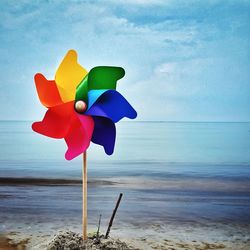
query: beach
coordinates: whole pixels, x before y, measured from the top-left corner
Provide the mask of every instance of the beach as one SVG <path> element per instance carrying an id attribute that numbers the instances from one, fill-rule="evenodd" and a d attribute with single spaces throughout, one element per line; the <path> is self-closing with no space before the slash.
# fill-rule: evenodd
<path id="1" fill-rule="evenodd" d="M 111 232 L 111 236 L 118 238 L 140 249 L 248 249 L 250 245 L 249 206 L 249 195 L 250 185 L 248 181 L 228 180 L 223 182 L 219 180 L 194 180 L 186 181 L 176 178 L 167 180 L 139 178 L 132 177 L 128 178 L 112 178 L 89 180 L 89 233 L 97 231 L 98 215 L 102 214 L 101 232 L 105 233 L 112 210 L 119 192 L 123 192 L 124 196 Z M 16 243 L 21 242 L 26 242 L 27 249 L 43 249 L 58 231 L 69 230 L 81 233 L 81 180 L 25 179 L 2 179 L 0 187 L 1 193 L 1 203 L 0 207 L 1 217 L 1 231 L 5 231 L 5 235 Z"/>
<path id="2" fill-rule="evenodd" d="M 124 123 L 119 129 L 117 151 L 111 158 L 105 157 L 101 149 L 93 147 L 88 153 L 88 233 L 94 233 L 97 229 L 99 215 L 102 214 L 101 233 L 105 233 L 118 196 L 124 194 L 109 236 L 121 239 L 137 249 L 250 249 L 250 182 L 249 135 L 250 124 L 205 124 L 139 123 Z M 69 163 L 63 159 L 64 145 L 36 135 L 30 131 L 29 122 L 0 123 L 1 130 L 0 135 L 1 150 L 0 157 L 0 221 L 1 247 L 7 247 L 10 240 L 13 245 L 11 249 L 46 249 L 46 244 L 60 231 L 70 230 L 81 234 L 82 187 L 81 182 L 81 157 Z"/>

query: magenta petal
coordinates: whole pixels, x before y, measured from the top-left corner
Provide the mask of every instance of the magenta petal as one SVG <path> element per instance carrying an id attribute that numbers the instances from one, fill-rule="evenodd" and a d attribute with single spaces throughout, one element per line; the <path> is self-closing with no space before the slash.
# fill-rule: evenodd
<path id="1" fill-rule="evenodd" d="M 108 90 L 102 94 L 85 113 L 86 115 L 97 116 L 105 117 L 110 119 L 115 123 L 125 117 L 132 119 L 136 118 L 137 114 L 135 110 L 133 108 L 123 96 L 118 92 L 114 90 Z"/>
<path id="2" fill-rule="evenodd" d="M 92 142 L 103 146 L 106 153 L 106 154 L 110 155 L 113 153 L 114 149 L 116 134 L 116 130 L 115 125 L 110 119 L 103 117 L 93 117 L 94 121 L 94 129 L 92 137 Z"/>
<path id="3" fill-rule="evenodd" d="M 70 120 L 71 125 L 68 133 L 66 137 L 65 135 L 65 140 L 68 146 L 68 149 L 65 155 L 66 160 L 71 160 L 76 157 L 82 153 L 86 151 L 86 150 L 89 146 L 91 139 L 94 127 L 94 122 L 92 117 L 87 116 L 78 114 L 74 114 L 71 121 Z"/>

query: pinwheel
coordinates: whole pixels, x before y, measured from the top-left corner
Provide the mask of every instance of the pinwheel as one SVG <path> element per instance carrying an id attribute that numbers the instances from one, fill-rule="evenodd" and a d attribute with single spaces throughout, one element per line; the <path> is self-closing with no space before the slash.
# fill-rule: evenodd
<path id="1" fill-rule="evenodd" d="M 64 139 L 68 147 L 64 157 L 69 161 L 83 153 L 83 190 L 84 194 L 83 211 L 83 238 L 87 239 L 87 176 L 86 151 L 91 142 L 102 145 L 107 155 L 111 155 L 114 150 L 116 131 L 115 123 L 125 117 L 133 119 L 137 116 L 137 113 L 124 97 L 116 90 L 117 81 L 125 75 L 124 69 L 120 67 L 106 66 L 100 66 L 92 68 L 89 73 L 77 62 L 77 53 L 73 50 L 69 50 L 60 65 L 55 75 L 55 80 L 48 80 L 40 73 L 36 74 L 34 78 L 38 95 L 41 103 L 48 109 L 42 121 L 33 123 L 31 128 L 36 132 L 49 137 L 59 139 Z"/>

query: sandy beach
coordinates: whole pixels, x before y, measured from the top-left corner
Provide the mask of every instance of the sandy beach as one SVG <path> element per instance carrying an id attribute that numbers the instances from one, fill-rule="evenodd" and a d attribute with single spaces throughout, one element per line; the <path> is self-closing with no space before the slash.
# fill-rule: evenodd
<path id="1" fill-rule="evenodd" d="M 159 250 L 168 249 L 208 250 L 209 249 L 248 250 L 250 246 L 249 227 L 244 225 L 232 226 L 229 224 L 219 224 L 207 226 L 206 227 L 199 225 L 190 224 L 184 225 L 163 225 L 157 224 L 142 228 L 138 227 L 125 229 L 122 230 L 116 227 L 112 230 L 112 237 L 118 238 L 136 249 L 149 250 L 155 249 Z M 23 232 L 11 232 L 1 237 L 1 241 L 0 249 L 12 250 L 16 249 L 21 250 L 28 249 L 40 250 L 45 249 L 49 242 L 52 240 L 53 236 L 40 231 L 41 232 L 34 232 L 31 234 L 26 234 Z"/>

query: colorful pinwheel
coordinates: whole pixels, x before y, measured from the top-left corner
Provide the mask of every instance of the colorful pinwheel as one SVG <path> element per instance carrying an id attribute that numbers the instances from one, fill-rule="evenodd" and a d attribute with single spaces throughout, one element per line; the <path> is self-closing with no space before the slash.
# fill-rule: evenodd
<path id="1" fill-rule="evenodd" d="M 71 49 L 66 55 L 58 69 L 55 76 L 55 80 L 47 80 L 43 75 L 39 73 L 35 75 L 35 82 L 39 98 L 42 104 L 48 109 L 42 121 L 33 123 L 32 128 L 35 132 L 54 138 L 64 138 L 68 147 L 65 157 L 67 160 L 71 160 L 85 151 L 89 146 L 91 141 L 104 147 L 105 152 L 109 155 L 113 154 L 114 149 L 116 133 L 115 123 L 125 117 L 133 119 L 137 116 L 136 112 L 133 108 L 121 94 L 116 91 L 116 82 L 125 75 L 124 69 L 119 67 L 100 66 L 92 68 L 89 73 L 77 63 L 77 53 Z"/>
<path id="2" fill-rule="evenodd" d="M 83 166 L 83 239 L 87 240 L 87 174 L 86 151 L 89 146 L 91 141 L 104 147 L 105 152 L 109 155 L 113 154 L 114 149 L 116 133 L 115 123 L 125 117 L 133 119 L 137 116 L 136 112 L 133 108 L 120 93 L 116 91 L 116 82 L 125 75 L 124 69 L 119 67 L 99 66 L 91 69 L 89 73 L 77 63 L 77 53 L 71 49 L 66 55 L 59 67 L 55 76 L 55 80 L 47 80 L 43 75 L 39 73 L 35 75 L 35 82 L 38 95 L 41 102 L 48 109 L 42 121 L 33 123 L 31 128 L 36 132 L 49 137 L 60 139 L 64 138 L 68 147 L 65 157 L 68 161 L 83 153 L 84 157 Z"/>

